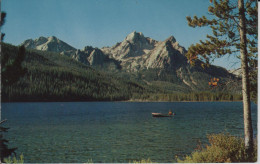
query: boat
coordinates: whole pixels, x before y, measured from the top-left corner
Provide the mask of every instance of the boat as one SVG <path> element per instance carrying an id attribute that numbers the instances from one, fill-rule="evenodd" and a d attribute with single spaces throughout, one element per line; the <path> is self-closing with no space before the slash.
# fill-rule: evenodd
<path id="1" fill-rule="evenodd" d="M 175 113 L 171 114 L 172 115 L 160 113 L 152 113 L 152 116 L 155 117 L 172 117 L 176 114 Z"/>

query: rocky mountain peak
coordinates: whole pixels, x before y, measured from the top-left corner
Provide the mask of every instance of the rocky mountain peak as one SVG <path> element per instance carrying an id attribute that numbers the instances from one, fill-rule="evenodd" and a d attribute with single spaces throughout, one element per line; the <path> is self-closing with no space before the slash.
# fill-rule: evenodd
<path id="1" fill-rule="evenodd" d="M 54 42 L 58 43 L 62 41 L 60 40 L 56 37 L 54 36 L 50 36 L 52 37 L 48 37 L 48 41 L 50 42 Z"/>
<path id="2" fill-rule="evenodd" d="M 144 36 L 143 33 L 134 31 L 128 35 L 127 36 L 122 42 L 118 43 L 114 46 L 110 48 L 110 47 L 101 48 L 103 49 L 101 50 L 105 53 L 110 55 L 111 57 L 116 59 L 120 61 L 125 60 L 126 60 L 129 58 L 141 56 L 147 53 L 154 48 L 157 41 L 154 40 L 150 38 Z"/>
<path id="3" fill-rule="evenodd" d="M 91 46 L 85 46 L 83 50 L 83 51 L 87 53 L 90 53 L 95 49 Z"/>
<path id="4" fill-rule="evenodd" d="M 165 40 L 167 41 L 171 41 L 169 42 L 175 43 L 176 42 L 176 38 L 175 40 L 174 36 L 170 36 L 170 37 Z"/>
<path id="5" fill-rule="evenodd" d="M 36 46 L 40 45 L 48 41 L 48 39 L 42 36 L 34 40 Z"/>
<path id="6" fill-rule="evenodd" d="M 76 51 L 76 49 L 64 42 L 58 39 L 57 37 L 53 36 L 47 38 L 42 36 L 34 40 L 30 39 L 23 42 L 24 43 L 20 44 L 25 46 L 25 48 L 35 49 L 45 51 L 61 52 L 70 51 Z"/>
<path id="7" fill-rule="evenodd" d="M 132 43 L 140 41 L 144 41 L 145 39 L 144 35 L 140 32 L 137 32 L 135 31 L 131 33 L 124 39 L 127 41 L 131 42 Z"/>
<path id="8" fill-rule="evenodd" d="M 35 49 L 35 45 L 33 40 L 31 39 L 27 39 L 29 40 L 25 40 L 21 45 L 23 45 L 27 48 L 31 49 Z"/>
<path id="9" fill-rule="evenodd" d="M 51 40 L 60 40 L 58 38 L 54 36 L 47 37 Z"/>

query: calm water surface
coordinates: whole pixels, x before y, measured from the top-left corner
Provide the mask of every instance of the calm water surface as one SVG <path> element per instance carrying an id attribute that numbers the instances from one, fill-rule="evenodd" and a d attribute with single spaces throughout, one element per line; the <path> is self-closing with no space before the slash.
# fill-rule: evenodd
<path id="1" fill-rule="evenodd" d="M 58 103 L 2 103 L 2 118 L 9 120 L 5 123 L 5 127 L 11 127 L 6 135 L 5 133 L 5 138 L 9 139 L 9 147 L 18 147 L 17 154 L 23 154 L 26 162 L 35 162 L 42 163 L 55 162 L 84 163 L 91 159 L 94 162 L 126 162 L 150 158 L 154 162 L 175 162 L 175 155 L 180 156 L 191 153 L 197 145 L 199 140 L 203 143 L 207 142 L 206 135 L 212 133 L 217 133 L 225 131 L 235 135 L 243 137 L 243 115 L 242 102 L 157 102 L 153 103 L 115 102 L 82 102 Z M 170 108 L 177 114 L 174 118 L 153 118 L 150 112 L 160 112 L 167 113 Z M 252 103 L 252 112 L 254 135 L 257 135 L 257 106 Z"/>

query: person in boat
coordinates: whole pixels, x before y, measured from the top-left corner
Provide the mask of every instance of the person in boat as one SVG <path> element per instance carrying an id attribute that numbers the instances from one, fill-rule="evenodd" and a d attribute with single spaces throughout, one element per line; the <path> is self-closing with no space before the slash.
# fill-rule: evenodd
<path id="1" fill-rule="evenodd" d="M 173 114 L 172 110 L 169 110 L 168 115 L 173 115 Z"/>

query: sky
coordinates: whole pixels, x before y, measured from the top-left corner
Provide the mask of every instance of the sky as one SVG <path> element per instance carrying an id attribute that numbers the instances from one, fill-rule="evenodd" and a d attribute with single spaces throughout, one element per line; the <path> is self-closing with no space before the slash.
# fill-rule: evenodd
<path id="1" fill-rule="evenodd" d="M 127 35 L 134 31 L 141 32 L 147 37 L 160 41 L 164 40 L 173 35 L 179 44 L 187 49 L 192 44 L 196 44 L 201 40 L 205 40 L 207 34 L 212 31 L 207 27 L 199 28 L 193 28 L 188 26 L 186 16 L 192 16 L 196 15 L 199 17 L 204 15 L 208 15 L 207 9 L 210 4 L 209 0 L 2 0 L 1 10 L 7 12 L 6 22 L 1 30 L 5 35 L 4 42 L 10 43 L 14 45 L 20 45 L 24 40 L 31 39 L 35 39 L 41 36 L 47 37 L 51 36 L 55 36 L 78 49 L 82 49 L 86 46 L 91 46 L 101 48 L 105 46 L 112 46 L 119 42 L 123 41 Z M 213 64 L 224 67 L 228 69 L 234 69 L 240 67 L 239 60 L 232 55 L 224 58 L 215 60 Z"/>

